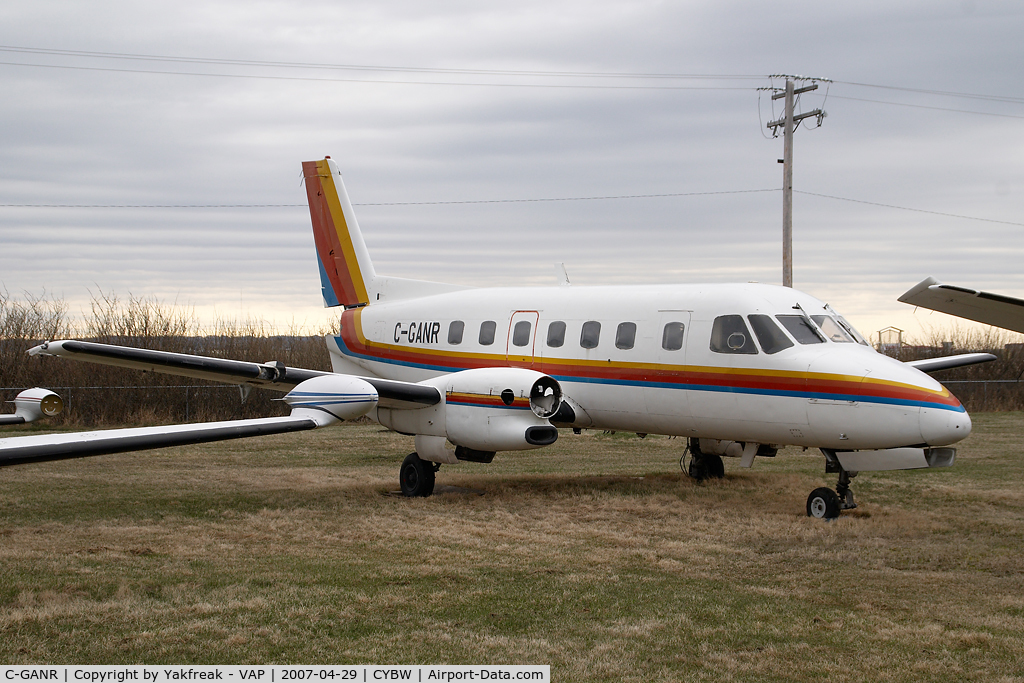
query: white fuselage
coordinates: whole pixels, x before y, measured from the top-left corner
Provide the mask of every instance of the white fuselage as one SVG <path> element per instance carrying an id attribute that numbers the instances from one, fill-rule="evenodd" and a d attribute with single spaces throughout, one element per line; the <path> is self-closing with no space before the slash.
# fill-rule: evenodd
<path id="1" fill-rule="evenodd" d="M 791 288 L 757 284 L 691 285 L 467 289 L 420 298 L 377 302 L 344 312 L 341 336 L 328 338 L 335 371 L 416 382 L 465 369 L 509 366 L 533 369 L 557 379 L 577 414 L 573 426 L 772 444 L 788 444 L 844 450 L 893 448 L 915 445 L 939 446 L 956 442 L 969 435 L 971 422 L 960 402 L 931 377 L 853 340 L 856 332 L 834 334 L 845 321 L 819 300 Z M 777 351 L 753 329 L 754 321 L 767 317 L 783 337 Z M 796 317 L 813 320 L 818 340 L 812 342 Z M 729 331 L 740 317 L 745 331 Z M 782 324 L 783 319 L 801 328 L 795 332 Z"/>

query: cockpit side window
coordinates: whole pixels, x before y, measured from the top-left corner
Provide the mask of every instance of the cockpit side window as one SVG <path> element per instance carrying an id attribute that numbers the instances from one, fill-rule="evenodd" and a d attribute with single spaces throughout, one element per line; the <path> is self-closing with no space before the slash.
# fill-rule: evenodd
<path id="1" fill-rule="evenodd" d="M 824 339 L 811 322 L 805 316 L 799 315 L 777 315 L 776 317 L 793 337 L 801 344 L 811 344 L 824 343 Z"/>
<path id="2" fill-rule="evenodd" d="M 812 319 L 831 341 L 839 343 L 854 343 L 854 339 L 842 328 L 836 320 L 829 316 L 825 315 L 812 315 Z"/>
<path id="3" fill-rule="evenodd" d="M 710 345 L 711 350 L 718 353 L 739 354 L 758 354 L 757 349 L 741 315 L 725 315 L 718 317 L 714 320 Z"/>
<path id="4" fill-rule="evenodd" d="M 767 354 L 773 354 L 795 345 L 778 326 L 769 315 L 761 314 L 748 315 L 750 323 L 763 351 Z"/>

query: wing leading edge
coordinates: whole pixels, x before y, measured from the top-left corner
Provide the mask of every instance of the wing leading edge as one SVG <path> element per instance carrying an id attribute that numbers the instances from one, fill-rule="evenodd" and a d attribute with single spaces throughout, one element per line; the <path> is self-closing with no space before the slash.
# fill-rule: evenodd
<path id="1" fill-rule="evenodd" d="M 1018 332 L 1024 333 L 1024 300 L 997 294 L 941 283 L 930 277 L 916 285 L 898 298 L 900 302 L 1007 329 Z"/>

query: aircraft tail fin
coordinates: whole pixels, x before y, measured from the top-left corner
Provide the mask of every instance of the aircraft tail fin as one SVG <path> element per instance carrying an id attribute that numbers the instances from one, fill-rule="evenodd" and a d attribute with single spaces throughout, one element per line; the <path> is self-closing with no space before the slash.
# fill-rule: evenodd
<path id="1" fill-rule="evenodd" d="M 347 307 L 364 305 L 370 302 L 376 288 L 376 275 L 336 163 L 328 157 L 322 160 L 303 162 L 302 167 L 310 211 L 325 306 L 329 307 L 342 305 Z"/>

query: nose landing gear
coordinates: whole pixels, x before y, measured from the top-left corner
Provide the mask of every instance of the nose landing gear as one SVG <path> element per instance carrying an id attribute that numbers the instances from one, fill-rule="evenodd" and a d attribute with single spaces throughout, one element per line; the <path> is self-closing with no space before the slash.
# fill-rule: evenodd
<path id="1" fill-rule="evenodd" d="M 856 476 L 858 472 L 851 472 L 843 469 L 834 451 L 821 449 L 826 458 L 826 473 L 838 473 L 839 477 L 835 490 L 824 487 L 816 488 L 807 499 L 806 511 L 808 516 L 823 519 L 832 519 L 837 518 L 842 510 L 854 509 L 857 507 L 850 484 L 852 478 Z"/>

